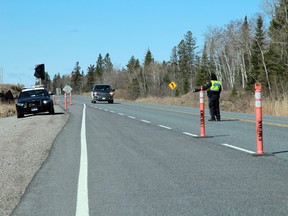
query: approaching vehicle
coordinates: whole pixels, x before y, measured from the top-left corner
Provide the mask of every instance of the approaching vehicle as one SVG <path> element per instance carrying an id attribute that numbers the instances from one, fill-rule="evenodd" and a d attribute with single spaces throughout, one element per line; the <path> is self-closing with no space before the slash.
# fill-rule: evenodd
<path id="1" fill-rule="evenodd" d="M 111 89 L 113 88 L 108 84 L 95 84 L 93 88 L 92 89 L 91 93 L 92 103 L 96 103 L 96 101 L 108 101 L 108 103 L 113 103 L 114 101 L 113 96 L 114 98 L 114 93 L 115 89 Z"/>
<path id="2" fill-rule="evenodd" d="M 49 93 L 44 87 L 37 87 L 36 85 L 36 87 L 25 89 L 22 90 L 17 100 L 16 106 L 17 114 L 17 118 L 21 118 L 24 117 L 24 114 L 33 114 L 41 112 L 50 112 L 48 113 L 53 114 L 55 113 L 54 108 L 53 101 L 49 95 L 53 95 L 53 93 Z"/>

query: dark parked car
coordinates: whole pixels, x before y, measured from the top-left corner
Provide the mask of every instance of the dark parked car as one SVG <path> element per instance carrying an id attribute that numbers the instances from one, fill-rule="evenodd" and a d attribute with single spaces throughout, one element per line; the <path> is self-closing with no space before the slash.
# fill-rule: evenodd
<path id="1" fill-rule="evenodd" d="M 31 88 L 22 90 L 17 100 L 16 106 L 17 114 L 17 118 L 25 117 L 24 116 L 24 114 L 29 114 L 43 112 L 48 112 L 51 114 L 55 114 L 54 109 L 53 100 L 52 100 L 50 95 L 53 95 L 53 93 L 49 93 L 44 87 L 33 87 L 35 88 Z"/>
<path id="2" fill-rule="evenodd" d="M 115 89 L 111 89 L 113 88 L 108 84 L 95 84 L 93 88 L 92 89 L 91 93 L 92 103 L 96 103 L 96 101 L 108 101 L 108 103 L 113 103 L 114 101 L 113 96 L 114 98 L 114 93 Z"/>

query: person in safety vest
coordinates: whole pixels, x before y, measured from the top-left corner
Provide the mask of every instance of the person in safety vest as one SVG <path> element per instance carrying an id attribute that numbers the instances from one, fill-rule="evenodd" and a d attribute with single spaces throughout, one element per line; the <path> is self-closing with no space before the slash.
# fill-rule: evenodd
<path id="1" fill-rule="evenodd" d="M 203 86 L 202 87 L 203 90 L 207 90 L 208 102 L 209 106 L 209 110 L 211 118 L 207 121 L 220 121 L 221 116 L 220 115 L 219 101 L 221 92 L 222 90 L 222 84 L 221 82 L 217 80 L 217 78 L 216 74 L 212 73 L 211 76 L 211 80 Z M 194 92 L 198 92 L 202 89 L 200 88 L 196 88 L 192 91 Z"/>

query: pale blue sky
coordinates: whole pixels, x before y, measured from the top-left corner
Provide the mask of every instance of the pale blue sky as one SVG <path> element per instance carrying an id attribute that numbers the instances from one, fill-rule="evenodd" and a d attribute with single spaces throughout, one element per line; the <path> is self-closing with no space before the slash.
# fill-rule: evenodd
<path id="1" fill-rule="evenodd" d="M 125 67 L 132 55 L 142 63 L 147 50 L 150 49 L 155 60 L 159 62 L 169 61 L 172 48 L 182 40 L 187 32 L 191 31 L 197 42 L 197 46 L 202 47 L 205 33 L 209 26 L 218 27 L 223 27 L 233 20 L 243 20 L 246 15 L 250 18 L 262 12 L 260 7 L 262 0 L 165 0 L 52 0 L 0 0 L 0 71 L 3 70 L 3 83 L 17 84 L 19 83 L 29 87 L 35 83 L 34 70 L 35 65 L 43 63 L 52 80 L 56 73 L 63 75 L 70 74 L 78 60 L 82 70 L 87 74 L 87 67 L 91 64 L 95 64 L 100 52 L 103 57 L 109 52 L 114 67 L 121 69 Z"/>

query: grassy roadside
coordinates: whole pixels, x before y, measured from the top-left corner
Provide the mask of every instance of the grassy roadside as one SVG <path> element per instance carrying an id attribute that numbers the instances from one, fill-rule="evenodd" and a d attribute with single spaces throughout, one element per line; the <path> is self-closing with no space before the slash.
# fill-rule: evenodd
<path id="1" fill-rule="evenodd" d="M 226 111 L 248 113 L 255 113 L 255 97 L 253 94 L 249 95 L 245 94 L 232 96 L 229 92 L 222 92 L 220 102 L 220 107 L 221 111 Z M 170 105 L 180 106 L 199 107 L 199 93 L 189 93 L 180 97 L 167 97 L 163 98 L 151 97 L 142 98 L 135 100 L 138 102 L 167 104 Z M 277 100 L 272 98 L 262 98 L 262 113 L 267 115 L 278 116 L 288 116 L 288 108 L 287 110 L 288 102 L 288 96 L 286 96 L 281 99 Z M 205 94 L 205 107 L 209 108 L 208 107 L 208 100 Z"/>
<path id="2" fill-rule="evenodd" d="M 15 103 L 14 101 L 6 102 L 4 101 L 0 101 L 0 118 L 5 117 L 7 117 L 16 115 L 16 110 Z M 20 85 L 6 84 L 0 84 L 0 93 L 5 93 L 9 90 L 11 91 L 14 97 L 20 93 L 23 88 L 24 87 Z"/>

